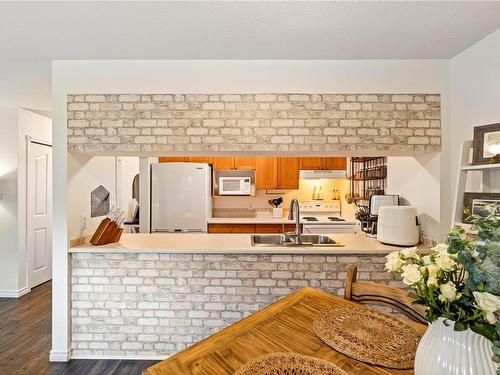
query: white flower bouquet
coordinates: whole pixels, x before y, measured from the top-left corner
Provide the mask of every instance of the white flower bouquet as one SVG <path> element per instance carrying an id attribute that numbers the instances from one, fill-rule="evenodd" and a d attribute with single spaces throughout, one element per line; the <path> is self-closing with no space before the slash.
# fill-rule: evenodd
<path id="1" fill-rule="evenodd" d="M 390 253 L 386 258 L 386 269 L 390 272 L 400 274 L 404 283 L 414 289 L 410 294 L 418 304 L 426 305 L 426 318 L 430 323 L 441 317 L 454 322 L 454 331 L 463 331 L 468 328 L 485 337 L 493 343 L 494 362 L 500 362 L 500 219 L 500 214 L 494 206 L 486 218 L 473 217 L 473 230 L 479 231 L 476 236 L 471 237 L 462 229 L 456 229 L 448 235 L 447 244 L 438 244 L 429 255 L 420 256 L 415 247 Z"/>

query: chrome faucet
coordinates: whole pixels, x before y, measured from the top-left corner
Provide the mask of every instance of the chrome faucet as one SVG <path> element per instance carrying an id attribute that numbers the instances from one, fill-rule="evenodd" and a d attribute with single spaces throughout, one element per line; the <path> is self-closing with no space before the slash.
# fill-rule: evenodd
<path id="1" fill-rule="evenodd" d="M 300 209 L 298 201 L 295 198 L 291 200 L 289 211 L 288 219 L 292 221 L 295 217 L 295 223 L 296 227 L 294 232 L 285 232 L 285 241 L 287 241 L 291 238 L 293 238 L 296 245 L 302 245 L 302 233 L 300 221 Z"/>

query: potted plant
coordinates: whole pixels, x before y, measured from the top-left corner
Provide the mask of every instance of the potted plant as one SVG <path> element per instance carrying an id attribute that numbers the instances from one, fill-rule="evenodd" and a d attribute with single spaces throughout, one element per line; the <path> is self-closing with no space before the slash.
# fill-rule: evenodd
<path id="1" fill-rule="evenodd" d="M 415 375 L 451 374 L 478 375 L 488 375 L 500 372 L 498 365 L 500 361 L 500 215 L 497 207 L 489 206 L 487 217 L 472 216 L 472 231 L 477 231 L 477 235 L 467 234 L 463 228 L 454 229 L 447 237 L 447 243 L 437 245 L 429 255 L 421 256 L 416 252 L 417 248 L 409 248 L 391 253 L 386 257 L 386 270 L 401 275 L 405 284 L 411 287 L 410 296 L 414 298 L 416 303 L 426 305 L 426 317 L 429 323 L 429 327 L 422 338 L 416 353 Z"/>

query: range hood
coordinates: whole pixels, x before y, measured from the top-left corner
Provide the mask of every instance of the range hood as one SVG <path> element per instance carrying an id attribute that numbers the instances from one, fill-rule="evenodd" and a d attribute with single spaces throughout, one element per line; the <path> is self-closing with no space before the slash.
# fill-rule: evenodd
<path id="1" fill-rule="evenodd" d="M 300 170 L 299 173 L 299 178 L 302 179 L 336 179 L 345 178 L 347 177 L 346 170 Z"/>

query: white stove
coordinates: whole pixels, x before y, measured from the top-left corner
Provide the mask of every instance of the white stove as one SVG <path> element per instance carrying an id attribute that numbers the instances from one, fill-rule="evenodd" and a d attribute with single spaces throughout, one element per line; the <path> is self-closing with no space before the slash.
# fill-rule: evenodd
<path id="1" fill-rule="evenodd" d="M 331 201 L 302 201 L 299 203 L 301 216 L 301 220 L 303 224 L 303 233 L 309 233 L 323 234 L 334 233 L 355 233 L 355 222 L 341 217 L 341 206 L 339 200 L 333 200 Z"/>

